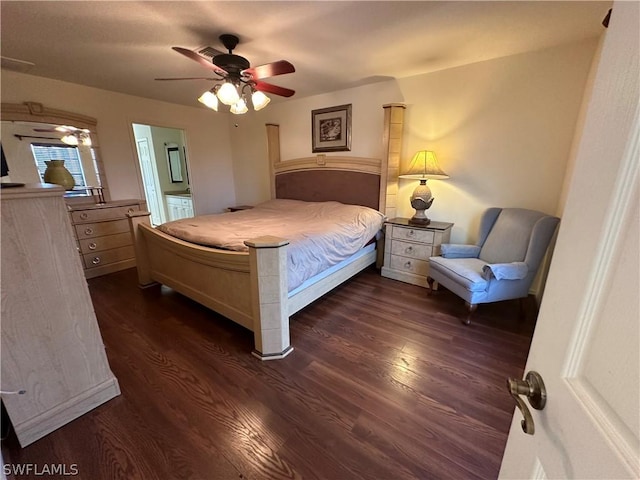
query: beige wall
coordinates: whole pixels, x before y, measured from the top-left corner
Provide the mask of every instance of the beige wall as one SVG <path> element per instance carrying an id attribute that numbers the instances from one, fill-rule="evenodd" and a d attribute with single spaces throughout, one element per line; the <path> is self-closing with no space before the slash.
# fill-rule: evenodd
<path id="1" fill-rule="evenodd" d="M 212 111 L 199 107 L 190 107 L 136 97 L 54 80 L 2 70 L 1 74 L 2 102 L 19 103 L 26 101 L 39 102 L 50 108 L 60 109 L 90 116 L 98 119 L 98 134 L 107 177 L 113 199 L 144 198 L 140 178 L 131 125 L 133 122 L 163 127 L 179 128 L 185 131 L 187 152 L 190 169 L 195 211 L 200 214 L 221 212 L 230 204 L 235 202 L 231 153 L 227 115 L 217 115 Z"/>
<path id="2" fill-rule="evenodd" d="M 187 175 L 183 155 L 183 149 L 184 143 L 182 130 L 162 127 L 152 127 L 151 132 L 159 179 L 163 193 L 170 191 L 176 191 L 188 189 Z M 166 148 L 168 143 L 178 147 L 181 166 L 180 173 L 182 178 L 182 182 L 172 182 Z"/>
<path id="3" fill-rule="evenodd" d="M 425 75 L 399 80 L 407 108 L 405 119 L 404 160 L 408 160 L 415 151 L 426 148 L 436 151 L 441 167 L 451 176 L 450 180 L 429 182 L 436 199 L 428 214 L 434 219 L 456 222 L 451 236 L 453 241 L 474 241 L 480 213 L 490 206 L 520 207 L 538 210 L 553 214 L 557 212 L 566 168 L 589 69 L 597 43 L 597 39 L 587 42 L 507 57 Z M 401 180 L 399 196 L 407 198 L 415 186 L 415 182 Z M 400 200 L 398 210 L 401 215 L 408 216 L 413 212 L 408 203 Z"/>
<path id="4" fill-rule="evenodd" d="M 360 156 L 382 156 L 382 138 L 383 104 L 397 102 L 407 104 L 402 159 L 405 166 L 417 149 L 435 150 L 442 168 L 452 177 L 446 181 L 429 181 L 436 200 L 427 214 L 435 220 L 454 222 L 452 242 L 474 241 L 481 211 L 490 206 L 515 206 L 540 210 L 553 214 L 558 211 L 564 177 L 584 88 L 598 39 L 585 42 L 482 62 L 442 71 L 269 105 L 265 110 L 238 117 L 231 134 L 238 203 L 254 203 L 268 198 L 269 194 L 265 123 L 279 123 L 283 160 L 311 155 L 311 110 L 348 103 L 353 104 L 353 134 L 351 155 Z M 417 183 L 401 179 L 398 214 L 402 216 L 413 216 L 408 198 Z"/>

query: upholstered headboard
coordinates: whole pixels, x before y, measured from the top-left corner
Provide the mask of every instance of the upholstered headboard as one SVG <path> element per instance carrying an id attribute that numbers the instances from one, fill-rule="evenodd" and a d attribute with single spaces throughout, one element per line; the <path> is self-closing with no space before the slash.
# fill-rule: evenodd
<path id="1" fill-rule="evenodd" d="M 379 209 L 380 185 L 380 174 L 370 170 L 375 170 L 379 161 L 372 159 L 360 159 L 340 157 L 319 158 L 322 163 L 318 165 L 318 157 L 311 157 L 307 159 L 300 159 L 284 162 L 276 166 L 275 179 L 275 198 L 294 199 L 308 201 L 337 201 L 347 204 L 363 205 L 375 209 Z"/>
<path id="2" fill-rule="evenodd" d="M 382 159 L 332 155 L 331 156 L 321 155 L 284 161 L 280 160 L 279 134 L 277 125 L 268 125 L 269 153 L 271 169 L 271 198 L 293 199 L 308 201 L 338 201 L 342 203 L 361 205 L 380 210 Z"/>

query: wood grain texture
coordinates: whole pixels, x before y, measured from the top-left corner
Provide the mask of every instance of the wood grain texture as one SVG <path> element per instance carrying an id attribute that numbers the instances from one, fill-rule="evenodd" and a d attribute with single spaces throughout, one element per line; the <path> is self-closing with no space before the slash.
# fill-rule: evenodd
<path id="1" fill-rule="evenodd" d="M 83 273 L 63 196 L 63 188 L 35 185 L 3 191 L 0 202 L 2 211 L 1 245 L 2 279 L 1 367 L 3 391 L 25 390 L 26 394 L 3 396 L 3 400 L 22 444 L 26 445 L 100 404 L 119 394 L 118 384 L 108 365 L 90 296 Z"/>
<path id="2" fill-rule="evenodd" d="M 371 267 L 292 316 L 291 335 L 297 350 L 279 362 L 260 362 L 248 354 L 254 342 L 251 332 L 164 286 L 138 290 L 135 270 L 127 270 L 90 280 L 90 289 L 112 369 L 120 381 L 122 395 L 26 448 L 19 450 L 13 437 L 2 443 L 5 463 L 76 463 L 82 479 L 175 479 L 496 479 L 514 407 L 505 387 L 505 378 L 522 376 L 535 320 L 534 301 L 529 302 L 527 320 L 518 322 L 518 302 L 482 305 L 472 326 L 462 326 L 457 318 L 466 314 L 462 301 L 445 289 L 427 298 L 424 289 L 382 277 Z"/>

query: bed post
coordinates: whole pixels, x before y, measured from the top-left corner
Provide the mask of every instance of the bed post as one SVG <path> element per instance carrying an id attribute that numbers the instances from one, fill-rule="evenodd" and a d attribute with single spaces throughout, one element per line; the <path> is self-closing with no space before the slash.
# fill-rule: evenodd
<path id="1" fill-rule="evenodd" d="M 288 290 L 287 267 L 287 240 L 272 236 L 263 236 L 243 242 L 249 247 L 252 308 L 254 322 L 253 327 L 255 348 L 252 354 L 262 360 L 282 359 L 294 350 L 290 345 L 289 324 L 289 317 L 287 311 L 287 296 Z"/>
<path id="2" fill-rule="evenodd" d="M 143 247 L 144 239 L 138 225 L 143 224 L 150 225 L 150 219 L 149 221 L 150 212 L 140 211 L 135 211 L 127 214 L 129 221 L 130 230 L 133 241 L 136 259 L 136 264 L 138 275 L 139 285 L 142 289 L 157 283 L 152 280 L 150 272 L 150 264 L 147 253 L 147 249 Z"/>
<path id="3" fill-rule="evenodd" d="M 381 172 L 380 203 L 380 211 L 385 214 L 388 218 L 392 218 L 396 216 L 398 185 L 398 176 L 400 172 L 400 161 L 403 136 L 404 122 L 404 112 L 406 105 L 399 103 L 383 104 L 384 114 L 383 143 L 384 155 Z"/>
<path id="4" fill-rule="evenodd" d="M 280 161 L 279 125 L 275 124 L 266 124 L 267 134 L 270 180 L 270 191 L 272 200 L 276 198 L 275 167 Z"/>

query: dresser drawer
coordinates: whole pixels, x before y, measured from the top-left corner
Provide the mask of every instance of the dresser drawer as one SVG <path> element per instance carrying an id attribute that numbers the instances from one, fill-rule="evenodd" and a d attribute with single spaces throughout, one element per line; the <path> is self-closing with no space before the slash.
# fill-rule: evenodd
<path id="1" fill-rule="evenodd" d="M 391 245 L 391 251 L 392 255 L 399 255 L 412 258 L 426 260 L 432 255 L 432 246 L 423 244 L 406 242 L 399 240 L 392 240 Z"/>
<path id="2" fill-rule="evenodd" d="M 405 272 L 423 276 L 427 276 L 428 274 L 429 265 L 428 261 L 396 255 L 391 255 L 391 259 L 390 266 L 392 269 Z"/>
<path id="3" fill-rule="evenodd" d="M 129 232 L 129 224 L 128 219 L 121 219 L 123 220 L 107 221 L 108 222 L 93 223 L 79 224 L 74 226 L 78 239 L 80 240 L 88 238 L 92 238 L 105 235 L 111 235 Z"/>
<path id="4" fill-rule="evenodd" d="M 132 245 L 132 239 L 130 233 L 128 232 L 113 235 L 109 235 L 93 238 L 83 239 L 79 241 L 81 254 L 85 254 L 95 252 L 126 246 Z"/>
<path id="5" fill-rule="evenodd" d="M 134 250 L 132 245 L 123 247 L 107 250 L 101 252 L 85 254 L 83 256 L 83 260 L 86 268 L 89 269 L 120 261 L 126 260 L 134 258 Z"/>
<path id="6" fill-rule="evenodd" d="M 88 222 L 95 222 L 122 219 L 126 219 L 127 213 L 131 213 L 140 210 L 139 205 L 130 205 L 115 207 L 101 208 L 73 211 L 71 213 L 73 223 Z"/>
<path id="7" fill-rule="evenodd" d="M 432 244 L 434 239 L 434 232 L 417 228 L 393 226 L 392 231 L 392 238 L 397 239 L 414 241 L 424 243 Z"/>

